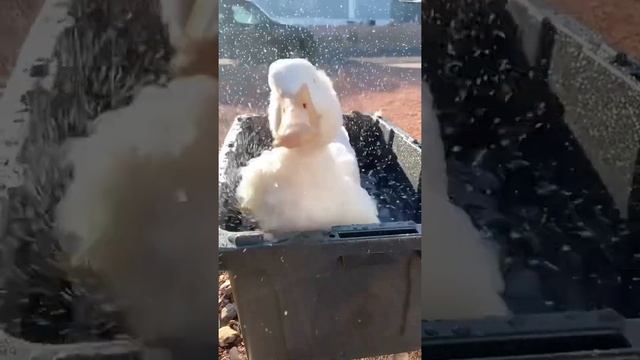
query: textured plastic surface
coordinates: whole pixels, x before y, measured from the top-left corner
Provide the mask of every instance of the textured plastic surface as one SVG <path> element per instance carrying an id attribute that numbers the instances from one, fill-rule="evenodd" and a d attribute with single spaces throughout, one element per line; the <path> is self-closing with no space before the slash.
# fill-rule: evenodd
<path id="1" fill-rule="evenodd" d="M 458 321 L 424 322 L 422 330 L 422 343 L 423 355 L 435 360 L 442 359 L 579 359 L 587 358 L 596 359 L 634 359 L 640 356 L 639 340 L 637 334 L 637 324 L 629 321 L 612 310 L 601 310 L 590 312 L 575 312 L 523 315 L 506 318 L 489 318 L 464 322 Z"/>
<path id="2" fill-rule="evenodd" d="M 520 28 L 522 44 L 531 64 L 535 65 L 545 58 L 549 69 L 549 83 L 564 105 L 566 121 L 607 187 L 622 214 L 637 218 L 639 208 L 636 191 L 638 180 L 634 174 L 638 165 L 638 135 L 640 111 L 640 83 L 636 81 L 638 68 L 635 64 L 623 65 L 616 51 L 599 35 L 569 16 L 556 12 L 548 0 L 509 0 L 509 8 Z"/>

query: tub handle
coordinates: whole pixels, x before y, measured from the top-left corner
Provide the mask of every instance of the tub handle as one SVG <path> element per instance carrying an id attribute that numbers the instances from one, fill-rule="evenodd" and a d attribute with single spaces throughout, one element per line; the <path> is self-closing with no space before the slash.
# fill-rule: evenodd
<path id="1" fill-rule="evenodd" d="M 398 222 L 374 224 L 360 225 L 334 226 L 330 235 L 331 238 L 350 239 L 365 238 L 387 236 L 419 235 L 420 231 L 419 227 L 414 221 L 408 221 L 404 222 Z"/>

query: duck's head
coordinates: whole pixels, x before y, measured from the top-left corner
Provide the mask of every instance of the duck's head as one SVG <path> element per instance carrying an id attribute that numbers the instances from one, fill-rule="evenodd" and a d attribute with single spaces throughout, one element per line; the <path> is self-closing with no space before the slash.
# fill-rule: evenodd
<path id="1" fill-rule="evenodd" d="M 340 104 L 331 82 L 325 73 L 319 70 L 305 59 L 280 59 L 271 64 L 269 68 L 269 84 L 271 91 L 269 109 L 269 118 L 270 128 L 274 139 L 273 146 L 291 148 L 310 148 L 324 145 L 335 139 L 342 124 L 342 112 Z"/>
<path id="2" fill-rule="evenodd" d="M 171 61 L 171 72 L 178 77 L 184 77 L 202 74 L 218 78 L 218 1 L 202 0 L 160 0 L 163 21 L 167 24 L 169 32 L 169 40 L 176 52 Z"/>

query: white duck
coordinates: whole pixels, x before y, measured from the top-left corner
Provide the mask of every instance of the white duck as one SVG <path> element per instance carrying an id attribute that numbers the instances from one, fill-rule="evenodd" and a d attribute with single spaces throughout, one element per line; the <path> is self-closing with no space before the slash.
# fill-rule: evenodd
<path id="1" fill-rule="evenodd" d="M 274 139 L 273 149 L 265 151 L 241 169 L 241 180 L 237 189 L 237 194 L 241 207 L 253 215 L 263 231 L 269 234 L 314 230 L 327 230 L 334 225 L 366 224 L 379 222 L 376 203 L 361 186 L 357 161 L 343 125 L 342 111 L 338 97 L 328 76 L 305 59 L 280 59 L 271 64 L 269 68 L 268 80 L 271 91 L 268 115 L 270 129 Z"/>
<path id="2" fill-rule="evenodd" d="M 481 318 L 487 316 L 500 316 L 509 314 L 509 310 L 501 296 L 504 286 L 498 263 L 497 254 L 474 226 L 466 213 L 450 202 L 447 193 L 447 175 L 444 152 L 438 121 L 432 106 L 433 102 L 428 85 L 423 82 L 422 98 L 424 127 L 423 140 L 425 154 L 423 167 L 427 170 L 423 173 L 423 214 L 424 218 L 421 262 L 422 320 L 444 320 Z"/>
<path id="3" fill-rule="evenodd" d="M 217 135 L 216 112 L 217 82 L 205 75 L 174 80 L 167 88 L 151 87 L 144 89 L 130 106 L 100 116 L 94 133 L 89 137 L 76 140 L 70 144 L 68 158 L 74 167 L 74 176 L 56 210 L 57 228 L 66 236 L 62 244 L 69 256 L 71 270 L 90 268 L 102 278 L 117 301 L 125 305 L 128 321 L 136 335 L 144 339 L 183 337 L 207 341 L 216 330 L 217 313 L 214 305 L 217 299 L 216 278 L 217 230 L 211 219 L 215 218 L 215 185 L 217 171 L 210 158 L 217 150 L 212 140 Z"/>
<path id="4" fill-rule="evenodd" d="M 62 245 L 70 256 L 69 264 L 71 272 L 86 269 L 86 264 L 103 279 L 116 300 L 125 306 L 128 322 L 135 334 L 143 340 L 187 339 L 200 347 L 218 346 L 214 338 L 218 317 L 215 305 L 217 298 L 217 242 L 218 230 L 212 220 L 216 217 L 216 189 L 217 169 L 211 160 L 216 151 L 214 139 L 217 135 L 217 111 L 218 83 L 216 78 L 205 74 L 175 78 L 166 87 L 150 86 L 143 89 L 129 106 L 103 114 L 95 120 L 97 125 L 91 136 L 75 140 L 70 144 L 68 157 L 74 168 L 74 178 L 56 209 L 57 227 L 65 236 Z M 208 63 L 217 68 L 217 58 L 208 50 L 195 54 L 202 64 Z M 213 349 L 207 347 L 206 356 L 211 356 Z M 184 355 L 178 358 L 197 358 Z M 209 15 L 215 19 L 217 11 Z"/>

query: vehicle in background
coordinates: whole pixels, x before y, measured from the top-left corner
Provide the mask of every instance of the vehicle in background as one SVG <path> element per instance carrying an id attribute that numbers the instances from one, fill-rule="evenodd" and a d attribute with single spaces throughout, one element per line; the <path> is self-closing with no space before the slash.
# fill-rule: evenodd
<path id="1" fill-rule="evenodd" d="M 421 0 L 222 0 L 220 4 L 220 57 L 234 59 L 249 63 L 268 63 L 277 58 L 290 57 L 305 57 L 316 63 L 323 63 L 339 61 L 349 57 L 419 56 L 421 49 Z"/>
<path id="2" fill-rule="evenodd" d="M 243 63 L 253 64 L 258 63 L 269 63 L 279 58 L 298 57 L 313 59 L 316 45 L 313 36 L 309 30 L 299 26 L 283 24 L 273 19 L 258 5 L 251 1 L 245 0 L 221 0 L 219 10 L 219 58 L 233 59 Z"/>
<path id="3" fill-rule="evenodd" d="M 396 1 L 392 1 L 391 6 L 391 17 L 394 22 L 401 23 L 421 23 L 421 12 L 422 0 L 398 0 Z"/>
<path id="4" fill-rule="evenodd" d="M 421 0 L 252 0 L 269 13 L 271 17 L 280 23 L 304 27 L 312 32 L 318 48 L 318 61 L 329 62 L 349 57 L 410 56 L 419 56 L 421 52 Z"/>

